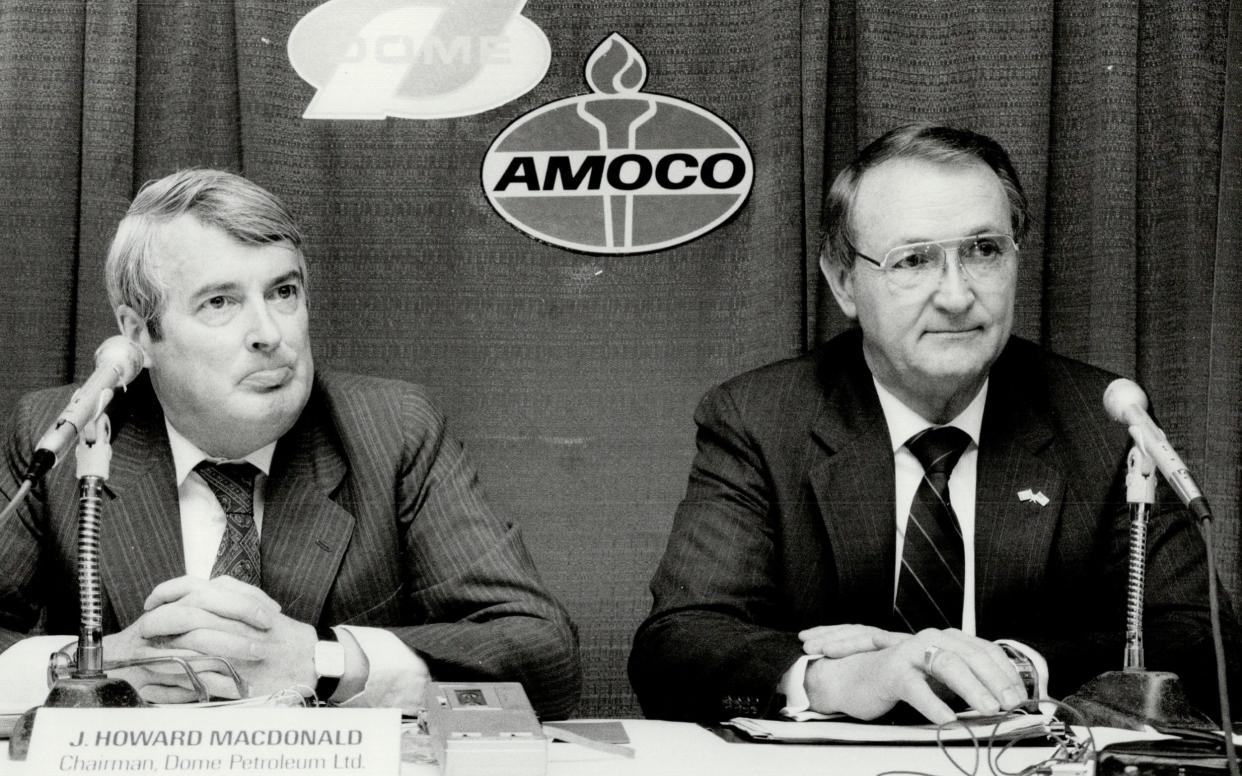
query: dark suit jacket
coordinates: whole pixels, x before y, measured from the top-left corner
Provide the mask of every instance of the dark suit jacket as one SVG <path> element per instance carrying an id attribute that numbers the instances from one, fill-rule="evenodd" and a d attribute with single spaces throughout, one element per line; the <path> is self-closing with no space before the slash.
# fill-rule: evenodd
<path id="1" fill-rule="evenodd" d="M 294 619 L 319 626 L 350 624 L 388 628 L 425 659 L 437 680 L 519 680 L 544 718 L 565 716 L 573 709 L 581 683 L 576 634 L 564 610 L 543 587 L 517 530 L 490 511 L 461 445 L 445 434 L 445 421 L 420 388 L 405 383 L 336 373 L 317 375 L 312 395 L 297 424 L 278 443 L 267 483 L 261 544 L 263 589 Z M 142 614 L 144 598 L 156 584 L 185 573 L 174 469 L 162 412 L 144 372 L 108 409 L 113 429 L 113 458 L 103 514 L 101 574 L 105 591 L 105 633 L 125 628 Z M 76 542 L 77 494 L 72 455 L 37 487 L 14 518 L 0 529 L 0 650 L 26 635 L 46 606 L 48 633 L 77 633 Z M 21 400 L 7 438 L 6 465 L 0 468 L 0 486 L 10 496 L 31 455 L 32 444 L 65 405 L 73 387 L 37 392 Z"/>
<path id="2" fill-rule="evenodd" d="M 734 379 L 706 394 L 696 413 L 698 449 L 685 497 L 676 514 L 665 555 L 652 581 L 653 611 L 637 633 L 629 665 L 631 680 L 648 717 L 710 719 L 771 713 L 784 701 L 774 694 L 780 677 L 802 653 L 796 631 L 821 624 L 861 623 L 890 628 L 895 554 L 894 462 L 887 427 L 855 329 L 828 342 L 810 355 L 766 366 Z M 1105 416 L 1100 397 L 1113 376 L 1014 338 L 992 368 L 980 442 L 976 503 L 976 611 L 979 637 L 1019 639 L 1040 650 L 1049 660 L 1052 696 L 1065 696 L 1095 674 L 1122 667 L 1129 520 L 1123 490 L 1128 431 Z M 1151 525 L 1145 623 L 1148 667 L 1179 672 L 1202 708 L 1215 709 L 1203 542 L 1195 524 L 1178 508 L 1159 514 Z M 1045 493 L 1047 506 L 1019 500 L 1016 493 L 1028 488 Z"/>

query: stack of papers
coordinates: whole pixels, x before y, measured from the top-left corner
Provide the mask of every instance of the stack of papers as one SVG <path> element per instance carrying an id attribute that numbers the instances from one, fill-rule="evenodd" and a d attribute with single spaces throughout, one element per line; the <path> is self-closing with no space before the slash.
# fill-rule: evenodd
<path id="1" fill-rule="evenodd" d="M 1033 736 L 1053 720 L 1052 715 L 1034 714 L 1008 714 L 986 717 L 981 716 L 961 717 L 955 722 L 939 728 L 935 725 L 895 725 L 868 723 L 848 720 L 810 721 L 804 722 L 747 718 L 734 718 L 725 723 L 756 741 L 795 743 L 920 744 L 1002 740 Z"/>

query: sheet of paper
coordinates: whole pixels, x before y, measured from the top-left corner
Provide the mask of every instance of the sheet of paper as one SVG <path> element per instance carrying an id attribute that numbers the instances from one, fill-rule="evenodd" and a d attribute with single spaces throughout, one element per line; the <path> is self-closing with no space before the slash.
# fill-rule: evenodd
<path id="1" fill-rule="evenodd" d="M 805 722 L 744 718 L 734 718 L 727 723 L 757 740 L 795 742 L 888 743 L 925 743 L 970 741 L 972 737 L 979 740 L 1013 737 L 1032 733 L 1051 721 L 1050 715 L 1007 715 L 1003 717 L 977 717 L 961 719 L 938 730 L 935 725 L 900 725 L 872 724 L 854 721 L 811 721 Z"/>

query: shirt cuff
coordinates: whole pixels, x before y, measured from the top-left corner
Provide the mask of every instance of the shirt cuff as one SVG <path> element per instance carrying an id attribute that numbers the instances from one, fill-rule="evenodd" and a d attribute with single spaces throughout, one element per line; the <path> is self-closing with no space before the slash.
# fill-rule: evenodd
<path id="1" fill-rule="evenodd" d="M 798 721 L 830 719 L 830 716 L 810 709 L 810 703 L 805 686 L 805 675 L 810 662 L 825 657 L 819 654 L 814 655 L 803 655 L 783 674 L 778 685 L 778 692 L 784 694 L 787 703 L 779 712 L 784 717 Z"/>
<path id="2" fill-rule="evenodd" d="M 20 707 L 27 708 L 42 704 L 48 695 L 47 670 L 50 655 L 77 641 L 76 637 L 61 635 L 44 635 L 22 639 L 0 654 L 0 697 L 6 707 Z"/>
<path id="3" fill-rule="evenodd" d="M 1035 700 L 1045 700 L 1049 698 L 1048 693 L 1049 670 L 1046 660 L 1041 653 L 1024 643 L 1009 639 L 999 639 L 994 642 L 1005 649 L 1007 653 L 1011 650 L 1030 663 L 1030 669 L 1035 675 L 1030 678 L 1035 690 Z M 1020 659 L 1016 660 L 1010 655 L 1011 661 L 1015 662 L 1021 674 L 1023 671 Z M 1028 678 L 1024 676 L 1024 680 Z"/>
<path id="4" fill-rule="evenodd" d="M 369 662 L 369 672 L 361 692 L 337 704 L 341 706 L 399 708 L 406 714 L 415 714 L 423 707 L 426 684 L 430 677 L 426 664 L 414 651 L 389 631 L 381 628 L 342 625 L 333 627 L 337 632 L 344 631 L 353 637 Z"/>

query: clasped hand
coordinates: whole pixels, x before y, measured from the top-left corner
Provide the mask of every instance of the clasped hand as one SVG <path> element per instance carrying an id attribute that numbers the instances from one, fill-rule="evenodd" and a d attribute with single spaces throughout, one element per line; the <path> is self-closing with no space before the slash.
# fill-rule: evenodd
<path id="1" fill-rule="evenodd" d="M 313 651 L 317 636 L 313 627 L 283 615 L 278 604 L 259 588 L 226 576 L 207 579 L 185 576 L 166 581 L 155 587 L 144 603 L 144 614 L 123 631 L 104 637 L 104 652 L 109 662 L 169 656 L 196 657 L 205 655 L 226 658 L 247 681 L 250 696 L 265 695 L 289 687 L 314 685 Z M 160 703 L 177 703 L 195 700 L 195 693 L 183 670 L 173 662 L 114 670 L 109 673 L 132 683 L 146 701 Z M 209 693 L 218 698 L 238 698 L 238 689 L 228 674 L 210 669 L 198 672 Z"/>
<path id="2" fill-rule="evenodd" d="M 1018 672 L 998 645 L 953 629 L 926 629 L 916 634 L 898 633 L 863 625 L 818 626 L 799 633 L 805 654 L 824 656 L 808 665 L 805 684 L 813 711 L 842 712 L 859 719 L 874 719 L 890 710 L 903 700 L 935 724 L 950 722 L 956 715 L 943 698 L 959 697 L 973 709 L 988 715 L 1013 708 L 1027 698 Z"/>

